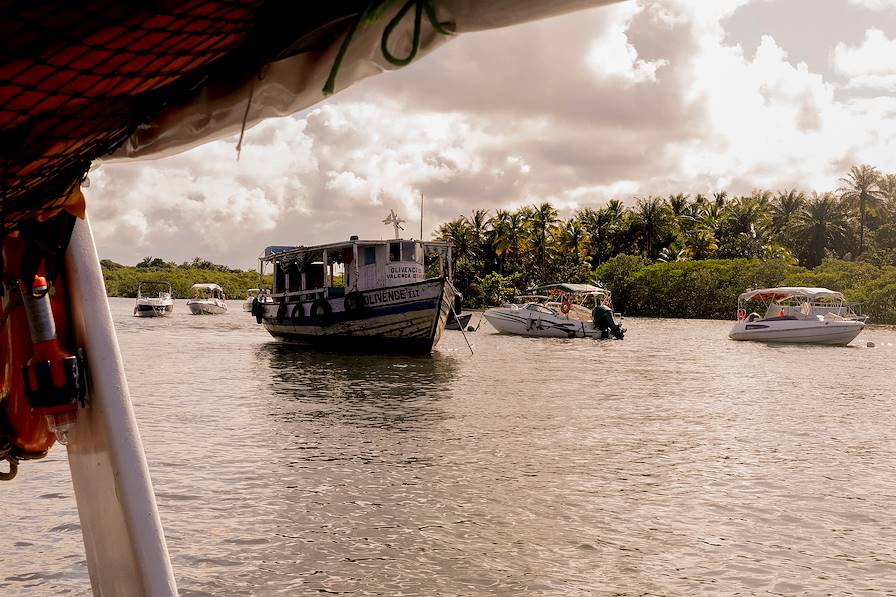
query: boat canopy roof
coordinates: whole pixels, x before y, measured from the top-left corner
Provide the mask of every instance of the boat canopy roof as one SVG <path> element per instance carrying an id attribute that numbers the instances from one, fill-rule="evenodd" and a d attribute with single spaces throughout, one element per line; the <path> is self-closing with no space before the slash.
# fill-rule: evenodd
<path id="1" fill-rule="evenodd" d="M 844 300 L 844 295 L 840 292 L 834 291 L 826 288 L 810 287 L 777 287 L 775 288 L 770 288 L 751 290 L 743 293 L 738 297 L 740 301 L 756 300 L 769 301 L 778 301 L 790 298 L 797 297 L 805 298 L 811 300 L 816 300 L 822 298 L 828 298 L 840 300 Z"/>
<path id="2" fill-rule="evenodd" d="M 603 288 L 589 284 L 579 284 L 557 283 L 555 284 L 549 284 L 526 289 L 526 294 L 558 294 L 562 293 L 587 294 L 597 294 L 606 295 L 610 293 Z"/>
<path id="3" fill-rule="evenodd" d="M 278 245 L 265 247 L 263 254 L 258 258 L 262 261 L 270 261 L 321 251 L 325 249 L 340 249 L 350 247 L 354 245 L 374 246 L 387 245 L 391 243 L 419 243 L 425 248 L 434 248 L 444 251 L 451 247 L 451 243 L 440 241 L 423 241 L 411 239 L 381 239 L 373 240 L 353 239 L 347 241 L 307 246 L 284 246 Z"/>
<path id="4" fill-rule="evenodd" d="M 190 289 L 196 289 L 215 290 L 224 291 L 219 285 L 212 283 L 198 283 L 192 285 Z"/>

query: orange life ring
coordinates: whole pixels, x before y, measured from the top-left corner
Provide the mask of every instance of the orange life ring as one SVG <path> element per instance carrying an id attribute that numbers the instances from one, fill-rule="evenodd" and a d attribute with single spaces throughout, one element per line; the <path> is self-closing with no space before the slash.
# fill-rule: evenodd
<path id="1" fill-rule="evenodd" d="M 568 299 L 564 299 L 562 303 L 561 304 L 561 311 L 563 314 L 567 314 L 570 312 L 571 308 L 571 303 Z"/>
<path id="2" fill-rule="evenodd" d="M 746 319 L 746 311 L 744 308 L 740 308 L 737 312 L 737 319 L 740 321 Z"/>

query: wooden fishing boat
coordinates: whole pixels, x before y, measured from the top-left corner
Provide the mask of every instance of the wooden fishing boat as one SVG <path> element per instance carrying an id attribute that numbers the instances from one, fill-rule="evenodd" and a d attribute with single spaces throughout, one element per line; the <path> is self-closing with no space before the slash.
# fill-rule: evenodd
<path id="1" fill-rule="evenodd" d="M 439 341 L 453 303 L 455 291 L 450 281 L 450 244 L 399 239 L 387 240 L 361 240 L 353 238 L 347 242 L 295 247 L 268 247 L 261 258 L 259 271 L 262 276 L 270 264 L 274 270 L 271 302 L 255 301 L 253 314 L 272 336 L 288 341 L 350 351 L 429 353 Z M 438 259 L 439 276 L 426 277 L 427 259 Z"/>

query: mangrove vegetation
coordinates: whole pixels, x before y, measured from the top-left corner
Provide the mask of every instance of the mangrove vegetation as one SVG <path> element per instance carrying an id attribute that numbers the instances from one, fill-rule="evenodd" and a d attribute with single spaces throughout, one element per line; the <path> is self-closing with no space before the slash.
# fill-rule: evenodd
<path id="1" fill-rule="evenodd" d="M 107 295 L 119 297 L 135 297 L 140 282 L 154 280 L 164 280 L 172 283 L 172 291 L 175 298 L 190 298 L 190 287 L 196 283 L 215 283 L 221 286 L 229 299 L 245 299 L 247 289 L 258 287 L 258 273 L 253 270 L 240 270 L 217 264 L 198 257 L 179 265 L 173 262 L 167 262 L 160 258 L 150 256 L 145 258 L 135 266 L 125 266 L 106 259 L 101 260 L 101 264 Z M 270 279 L 266 283 L 270 288 Z"/>

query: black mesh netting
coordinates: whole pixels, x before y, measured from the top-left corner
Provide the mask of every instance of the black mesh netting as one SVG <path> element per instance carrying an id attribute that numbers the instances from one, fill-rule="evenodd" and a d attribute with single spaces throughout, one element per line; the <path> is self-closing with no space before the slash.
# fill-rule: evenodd
<path id="1" fill-rule="evenodd" d="M 65 201 L 80 182 L 93 160 L 114 150 L 142 123 L 148 121 L 168 105 L 184 100 L 203 84 L 237 82 L 272 60 L 323 45 L 342 32 L 345 19 L 357 14 L 363 2 L 349 0 L 318 3 L 253 0 L 170 0 L 135 4 L 118 0 L 96 0 L 82 3 L 5 1 L 0 1 L 0 181 L 0 232 Z"/>

